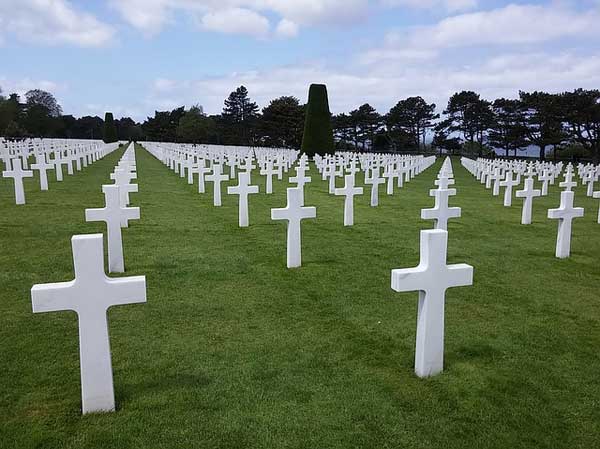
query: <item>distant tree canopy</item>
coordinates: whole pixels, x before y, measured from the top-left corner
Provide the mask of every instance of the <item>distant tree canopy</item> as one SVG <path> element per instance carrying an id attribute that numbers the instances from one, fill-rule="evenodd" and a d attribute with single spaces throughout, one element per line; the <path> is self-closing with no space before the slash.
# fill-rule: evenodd
<path id="1" fill-rule="evenodd" d="M 202 111 L 201 107 L 196 105 L 192 107 L 181 116 L 176 131 L 178 139 L 183 142 L 196 143 L 206 143 L 216 134 L 216 125 L 213 119 L 206 116 Z"/>
<path id="2" fill-rule="evenodd" d="M 310 152 L 330 152 L 335 150 L 415 152 L 436 151 L 477 156 L 499 151 L 506 156 L 518 156 L 519 152 L 533 146 L 538 148 L 540 159 L 561 157 L 584 158 L 600 162 L 600 90 L 576 90 L 555 94 L 544 92 L 519 92 L 517 98 L 500 98 L 490 101 L 470 90 L 453 93 L 441 115 L 435 105 L 418 96 L 401 99 L 386 113 L 379 113 L 372 105 L 365 103 L 348 112 L 331 116 L 326 86 L 314 85 L 310 88 L 308 105 L 304 105 L 294 96 L 283 96 L 273 99 L 261 111 L 245 86 L 240 86 L 227 95 L 221 114 L 207 116 L 198 104 L 187 109 L 182 106 L 169 111 L 156 111 L 141 124 L 128 117 L 112 119 L 114 132 L 109 139 L 139 140 L 295 148 Z M 105 119 L 93 116 L 75 117 L 63 114 L 61 107 L 52 93 L 37 89 L 28 91 L 23 99 L 16 93 L 4 94 L 0 87 L 0 135 L 9 138 L 40 137 L 62 137 L 82 139 L 104 139 Z"/>
<path id="3" fill-rule="evenodd" d="M 302 137 L 304 129 L 304 119 L 305 109 L 298 99 L 292 96 L 283 96 L 271 101 L 269 105 L 262 110 L 262 115 L 259 121 L 259 132 L 261 140 L 261 145 L 276 147 L 293 148 L 300 148 L 302 141 Z"/>

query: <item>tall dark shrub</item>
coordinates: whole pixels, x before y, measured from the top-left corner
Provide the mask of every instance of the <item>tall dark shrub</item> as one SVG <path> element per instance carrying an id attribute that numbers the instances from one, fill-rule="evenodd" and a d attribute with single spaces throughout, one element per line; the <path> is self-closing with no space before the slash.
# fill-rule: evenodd
<path id="1" fill-rule="evenodd" d="M 118 140 L 116 127 L 114 121 L 113 114 L 108 111 L 105 116 L 103 135 L 103 139 L 105 143 L 110 143 L 115 142 Z"/>
<path id="2" fill-rule="evenodd" d="M 308 155 L 331 153 L 334 151 L 334 143 L 332 126 L 331 121 L 331 114 L 329 108 L 327 90 L 326 85 L 312 84 L 309 90 L 309 96 L 306 113 L 304 133 L 302 143 L 302 151 Z"/>

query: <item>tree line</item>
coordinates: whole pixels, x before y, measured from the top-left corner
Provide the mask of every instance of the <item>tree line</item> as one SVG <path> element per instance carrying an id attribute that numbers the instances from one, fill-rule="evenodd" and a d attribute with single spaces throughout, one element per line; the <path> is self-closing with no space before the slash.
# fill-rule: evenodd
<path id="1" fill-rule="evenodd" d="M 528 148 L 537 147 L 540 159 L 573 157 L 600 160 L 600 90 L 577 90 L 555 94 L 543 92 L 519 92 L 519 98 L 488 101 L 473 91 L 462 91 L 451 96 L 445 108 L 440 114 L 436 105 L 418 96 L 400 100 L 384 115 L 367 103 L 350 112 L 333 115 L 332 122 L 336 148 L 346 150 L 408 152 L 444 151 L 448 153 L 493 156 L 497 151 L 508 157 L 515 157 Z M 301 148 L 306 106 L 293 96 L 283 96 L 273 100 L 261 110 L 251 99 L 247 88 L 240 86 L 225 99 L 222 114 L 206 115 L 201 106 L 181 107 L 168 111 L 157 111 L 140 124 L 127 116 L 114 121 L 118 138 L 122 140 L 145 140 L 233 145 Z M 38 89 L 27 92 L 24 101 L 15 93 L 5 97 L 0 88 L 0 135 L 11 138 L 30 137 L 103 138 L 104 119 L 87 115 L 79 118 L 62 114 L 62 109 L 52 94 Z"/>

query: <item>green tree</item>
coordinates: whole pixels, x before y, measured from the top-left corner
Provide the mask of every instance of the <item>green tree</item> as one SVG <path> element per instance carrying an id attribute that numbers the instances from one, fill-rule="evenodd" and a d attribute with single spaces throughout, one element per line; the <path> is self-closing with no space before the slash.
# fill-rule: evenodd
<path id="1" fill-rule="evenodd" d="M 58 103 L 56 99 L 51 93 L 38 89 L 34 89 L 29 91 L 25 94 L 27 107 L 30 108 L 34 106 L 41 107 L 46 109 L 49 116 L 54 117 L 59 117 L 62 113 L 62 108 Z"/>
<path id="2" fill-rule="evenodd" d="M 309 96 L 306 110 L 305 123 L 302 145 L 302 151 L 310 156 L 317 154 L 323 154 L 333 152 L 335 149 L 331 119 L 326 85 L 312 84 L 309 89 Z"/>
<path id="3" fill-rule="evenodd" d="M 526 129 L 522 103 L 518 100 L 500 98 L 493 101 L 492 106 L 493 118 L 491 128 L 488 135 L 488 144 L 494 148 L 503 149 L 507 158 L 511 150 L 516 158 L 517 150 L 525 148 L 528 144 L 526 137 Z"/>
<path id="4" fill-rule="evenodd" d="M 447 117 L 448 123 L 447 130 L 451 133 L 459 132 L 468 143 L 470 148 L 480 147 L 479 155 L 483 155 L 483 149 L 484 135 L 491 126 L 493 117 L 489 102 L 480 98 L 480 95 L 471 91 L 463 91 L 453 95 L 449 100 L 447 107 L 444 113 Z"/>
<path id="5" fill-rule="evenodd" d="M 264 145 L 274 147 L 282 147 L 300 149 L 302 138 L 302 134 L 304 127 L 304 108 L 298 99 L 292 96 L 282 96 L 271 101 L 267 107 L 263 108 L 259 130 L 261 134 L 261 138 Z"/>
<path id="6" fill-rule="evenodd" d="M 255 134 L 258 116 L 258 105 L 250 100 L 248 92 L 245 86 L 241 86 L 232 92 L 224 102 L 225 105 L 222 113 L 223 121 L 226 126 L 224 129 L 225 133 L 223 136 L 225 143 L 235 145 L 253 145 L 255 140 Z"/>
<path id="7" fill-rule="evenodd" d="M 431 145 L 434 150 L 438 149 L 440 156 L 445 151 L 450 154 L 458 154 L 462 147 L 460 139 L 456 136 L 452 137 L 449 130 L 453 123 L 447 119 L 438 123 L 434 128 L 434 136 L 432 140 Z"/>
<path id="8" fill-rule="evenodd" d="M 8 98 L 2 97 L 0 99 L 0 134 L 3 134 L 9 123 L 13 122 L 16 123 L 20 123 L 22 120 L 22 107 L 19 96 L 16 94 L 11 94 Z"/>
<path id="9" fill-rule="evenodd" d="M 560 96 L 543 92 L 539 92 L 527 93 L 522 91 L 519 93 L 523 108 L 523 114 L 527 139 L 529 143 L 539 147 L 540 151 L 539 160 L 544 160 L 547 147 L 551 146 L 556 147 L 566 140 L 567 136 L 564 127 L 562 116 L 562 102 Z"/>
<path id="10" fill-rule="evenodd" d="M 363 150 L 366 150 L 368 141 L 372 147 L 372 145 L 376 134 L 383 125 L 381 116 L 372 106 L 367 103 L 362 105 L 357 109 L 350 112 L 349 117 L 350 132 L 353 139 L 355 148 L 358 149 L 360 143 Z"/>
<path id="11" fill-rule="evenodd" d="M 600 90 L 588 90 L 578 89 L 572 92 L 566 92 L 561 95 L 561 107 L 566 125 L 569 138 L 580 145 L 591 154 L 595 165 L 600 162 Z"/>
<path id="12" fill-rule="evenodd" d="M 192 106 L 181 118 L 177 130 L 178 141 L 190 143 L 207 143 L 210 137 L 215 131 L 215 125 L 212 119 L 203 114 L 202 109 L 198 106 Z"/>
<path id="13" fill-rule="evenodd" d="M 392 137 L 397 137 L 402 136 L 403 140 L 408 139 L 412 147 L 418 150 L 425 146 L 426 135 L 429 129 L 434 127 L 433 121 L 439 118 L 439 114 L 435 113 L 436 104 L 428 104 L 421 96 L 411 97 L 404 100 L 399 101 L 388 113 L 385 120 L 388 131 Z"/>
<path id="14" fill-rule="evenodd" d="M 113 114 L 110 112 L 106 112 L 104 121 L 103 138 L 104 143 L 112 143 L 118 141 L 117 130 L 114 121 Z"/>
<path id="15" fill-rule="evenodd" d="M 144 133 L 147 139 L 152 141 L 171 142 L 177 142 L 177 130 L 179 123 L 185 112 L 185 107 L 182 106 L 171 111 L 155 111 L 154 117 L 148 117 L 146 121 L 141 126 Z"/>

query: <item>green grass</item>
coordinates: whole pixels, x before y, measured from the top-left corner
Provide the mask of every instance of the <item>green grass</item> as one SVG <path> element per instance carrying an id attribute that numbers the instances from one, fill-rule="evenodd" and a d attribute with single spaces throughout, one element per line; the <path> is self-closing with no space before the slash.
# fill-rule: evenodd
<path id="1" fill-rule="evenodd" d="M 343 228 L 343 198 L 327 195 L 327 184 L 313 171 L 313 183 L 306 188 L 306 205 L 317 205 L 317 219 L 303 222 L 303 268 L 286 270 L 285 223 L 271 221 L 269 208 L 285 206 L 285 183 L 275 182 L 273 196 L 250 196 L 250 229 L 237 228 L 237 197 L 224 195 L 222 208 L 213 208 L 210 183 L 204 196 L 144 150 L 137 148 L 139 194 L 130 195 L 134 204 L 141 207 L 142 219 L 123 232 L 127 275 L 147 275 L 148 304 L 114 307 L 109 313 L 117 413 L 81 417 L 76 314 L 68 312 L 32 314 L 29 288 L 34 284 L 72 279 L 71 235 L 104 231 L 102 223 L 84 223 L 84 209 L 104 204 L 100 188 L 122 152 L 117 151 L 60 184 L 51 179 L 50 192 L 40 192 L 36 178 L 25 181 L 28 205 L 15 207 L 9 180 L 0 180 L 0 448 L 424 448 L 594 448 L 600 443 L 600 226 L 596 222 L 598 203 L 577 190 L 576 205 L 586 208 L 586 216 L 574 222 L 571 259 L 554 258 L 557 221 L 546 219 L 546 209 L 559 205 L 556 185 L 548 197 L 534 200 L 533 225 L 520 226 L 520 199 L 507 209 L 454 160 L 457 194 L 450 203 L 462 207 L 463 217 L 449 224 L 449 263 L 468 263 L 475 267 L 474 285 L 447 291 L 445 372 L 425 381 L 413 375 L 417 293 L 398 294 L 390 290 L 390 270 L 418 264 L 419 231 L 433 226 L 420 218 L 420 209 L 434 204 L 428 193 L 442 160 L 388 198 L 382 185 L 379 208 L 369 208 L 369 188 L 356 202 L 354 228 Z M 253 174 L 253 180 L 264 192 L 264 180 Z"/>

